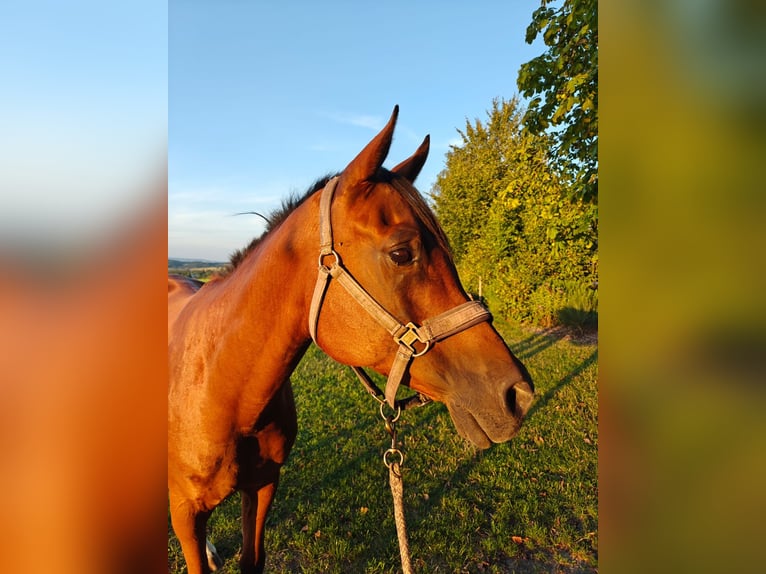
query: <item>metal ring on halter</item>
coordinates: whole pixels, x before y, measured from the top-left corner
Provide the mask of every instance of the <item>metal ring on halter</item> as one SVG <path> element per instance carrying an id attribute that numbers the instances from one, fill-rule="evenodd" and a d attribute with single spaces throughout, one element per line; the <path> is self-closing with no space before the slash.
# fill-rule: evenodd
<path id="1" fill-rule="evenodd" d="M 425 344 L 426 345 L 424 349 L 419 352 L 413 353 L 412 358 L 414 358 L 419 357 L 423 355 L 430 349 L 431 341 L 426 341 Z"/>
<path id="2" fill-rule="evenodd" d="M 318 267 L 328 269 L 332 268 L 324 265 L 323 261 L 324 257 L 331 255 L 335 257 L 335 265 L 340 265 L 340 257 L 334 249 L 331 249 L 329 253 L 320 253 L 318 260 Z"/>
<path id="3" fill-rule="evenodd" d="M 384 413 L 384 408 L 388 403 L 384 401 L 380 401 L 380 414 L 383 419 L 390 422 L 390 423 L 394 423 L 398 421 L 400 417 L 402 411 L 401 406 L 397 406 L 396 414 L 393 418 L 389 420 L 389 419 Z"/>
<path id="4" fill-rule="evenodd" d="M 389 461 L 389 455 L 398 455 L 399 458 L 398 465 L 400 469 L 403 465 L 404 455 L 399 449 L 391 448 L 386 450 L 383 456 L 383 461 L 386 467 L 391 468 L 391 465 L 397 461 Z"/>

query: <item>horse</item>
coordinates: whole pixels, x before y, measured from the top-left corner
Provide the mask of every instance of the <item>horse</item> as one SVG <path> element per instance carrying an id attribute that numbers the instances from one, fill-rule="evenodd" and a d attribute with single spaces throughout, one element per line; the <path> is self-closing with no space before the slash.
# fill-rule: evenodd
<path id="1" fill-rule="evenodd" d="M 190 574 L 208 573 L 214 566 L 207 559 L 206 523 L 213 509 L 237 489 L 241 492 L 243 546 L 239 566 L 244 573 L 262 573 L 265 564 L 264 525 L 278 485 L 280 473 L 297 435 L 296 411 L 289 377 L 312 341 L 334 360 L 362 371 L 366 367 L 388 377 L 382 403 L 398 409 L 397 390 L 402 384 L 430 400 L 444 402 L 458 433 L 481 450 L 515 437 L 534 398 L 534 387 L 528 372 L 493 327 L 489 311 L 466 294 L 460 282 L 447 239 L 433 213 L 413 184 L 429 153 L 429 135 L 410 157 L 389 170 L 384 168 L 399 111 L 397 105 L 386 125 L 338 175 L 321 179 L 301 197 L 291 199 L 271 218 L 264 234 L 233 256 L 229 271 L 205 283 L 169 276 L 168 486 L 171 520 Z"/>

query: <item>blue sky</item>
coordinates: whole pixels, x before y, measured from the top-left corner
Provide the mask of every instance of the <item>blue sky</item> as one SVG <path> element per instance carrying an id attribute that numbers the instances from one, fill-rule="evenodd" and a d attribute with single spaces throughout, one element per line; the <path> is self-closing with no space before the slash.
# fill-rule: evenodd
<path id="1" fill-rule="evenodd" d="M 530 46 L 523 40 L 537 1 L 419 1 L 358 2 L 331 0 L 320 2 L 268 2 L 171 0 L 169 4 L 168 129 L 168 256 L 223 260 L 263 230 L 260 217 L 232 215 L 244 211 L 270 212 L 289 192 L 301 192 L 319 176 L 342 169 L 385 123 L 396 103 L 401 107 L 395 138 L 386 164 L 389 168 L 410 155 L 428 133 L 432 141 L 430 157 L 416 185 L 426 195 L 441 170 L 450 144 L 456 144 L 466 120 L 484 119 L 494 97 L 510 98 L 517 94 L 516 79 L 519 66 L 544 50 L 539 43 Z"/>
<path id="2" fill-rule="evenodd" d="M 34 242 L 85 243 L 125 222 L 126 213 L 133 212 L 140 203 L 153 200 L 165 173 L 167 138 L 168 10 L 164 3 L 153 0 L 137 0 L 127 3 L 90 0 L 6 0 L 0 11 L 0 204 L 0 246 Z"/>

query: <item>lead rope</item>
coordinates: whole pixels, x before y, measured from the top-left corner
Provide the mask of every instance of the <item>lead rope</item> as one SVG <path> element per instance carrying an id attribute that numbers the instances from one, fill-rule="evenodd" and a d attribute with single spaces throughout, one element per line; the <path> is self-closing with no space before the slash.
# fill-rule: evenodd
<path id="1" fill-rule="evenodd" d="M 380 414 L 385 423 L 385 427 L 391 438 L 391 447 L 383 454 L 383 460 L 389 471 L 389 479 L 394 505 L 394 515 L 403 573 L 404 574 L 412 574 L 412 570 L 403 504 L 403 491 L 402 468 L 404 457 L 398 445 L 395 424 L 401 414 L 401 408 L 397 409 L 396 415 L 384 415 L 383 408 L 385 403 L 381 402 Z"/>

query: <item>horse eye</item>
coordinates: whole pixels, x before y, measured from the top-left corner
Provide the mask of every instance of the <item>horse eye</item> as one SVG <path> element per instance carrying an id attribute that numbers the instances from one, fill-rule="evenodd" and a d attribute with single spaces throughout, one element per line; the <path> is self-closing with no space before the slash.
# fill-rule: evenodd
<path id="1" fill-rule="evenodd" d="M 408 263 L 412 262 L 413 258 L 412 252 L 407 248 L 397 248 L 390 252 L 389 256 L 394 263 L 399 266 L 408 264 Z"/>

